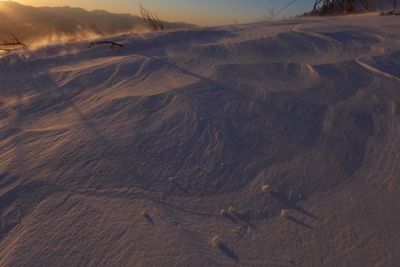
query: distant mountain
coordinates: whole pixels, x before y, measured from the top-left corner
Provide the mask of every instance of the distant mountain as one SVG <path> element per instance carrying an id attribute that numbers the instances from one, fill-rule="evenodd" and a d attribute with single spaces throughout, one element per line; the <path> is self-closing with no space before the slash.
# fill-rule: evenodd
<path id="1" fill-rule="evenodd" d="M 53 40 L 78 39 L 99 35 L 101 36 L 133 31 L 141 31 L 145 29 L 139 17 L 128 14 L 116 14 L 101 10 L 92 11 L 88 11 L 81 8 L 61 7 L 34 7 L 22 5 L 11 1 L 0 1 L 0 40 L 9 40 L 14 34 L 24 41 L 29 42 L 45 39 Z M 166 29 L 194 27 L 194 25 L 183 23 L 175 23 L 165 22 Z"/>

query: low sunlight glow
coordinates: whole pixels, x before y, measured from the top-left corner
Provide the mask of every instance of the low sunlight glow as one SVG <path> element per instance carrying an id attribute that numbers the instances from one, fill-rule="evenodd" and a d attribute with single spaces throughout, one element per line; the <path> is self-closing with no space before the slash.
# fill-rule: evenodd
<path id="1" fill-rule="evenodd" d="M 102 9 L 118 13 L 126 13 L 137 14 L 140 1 L 149 8 L 157 13 L 161 17 L 166 20 L 173 21 L 183 21 L 200 25 L 210 25 L 227 24 L 256 21 L 265 18 L 268 14 L 268 10 L 278 10 L 292 1 L 272 0 L 204 0 L 200 1 L 196 0 L 149 0 L 145 1 L 133 0 L 117 0 L 113 1 L 105 0 L 88 0 L 84 1 L 72 0 L 16 0 L 22 4 L 37 6 L 62 6 L 81 7 L 89 10 L 98 9 Z M 285 17 L 297 15 L 309 9 L 312 4 L 313 0 L 298 0 L 282 14 Z"/>

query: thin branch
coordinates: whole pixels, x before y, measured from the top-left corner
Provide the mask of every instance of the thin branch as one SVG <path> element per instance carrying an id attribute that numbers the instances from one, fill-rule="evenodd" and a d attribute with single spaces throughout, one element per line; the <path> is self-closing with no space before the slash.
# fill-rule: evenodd
<path id="1" fill-rule="evenodd" d="M 101 45 L 106 44 L 110 45 L 111 50 L 112 49 L 118 47 L 122 48 L 123 46 L 123 45 L 116 42 L 110 41 L 100 41 L 98 42 L 93 42 L 89 44 L 89 48 L 91 48 L 96 45 Z"/>
<path id="2" fill-rule="evenodd" d="M 26 50 L 29 47 L 24 43 L 22 43 L 13 33 L 14 42 L 10 42 L 0 43 L 0 49 L 1 51 L 5 51 L 10 52 L 15 50 L 19 48 L 22 48 Z M 13 47 L 12 48 L 8 48 L 9 47 Z M 7 48 L 3 48 L 6 47 L 8 47 Z"/>

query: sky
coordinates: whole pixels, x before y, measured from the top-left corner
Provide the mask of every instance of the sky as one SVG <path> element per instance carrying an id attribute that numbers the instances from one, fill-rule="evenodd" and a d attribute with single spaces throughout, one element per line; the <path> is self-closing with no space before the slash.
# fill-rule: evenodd
<path id="1" fill-rule="evenodd" d="M 216 25 L 238 23 L 242 23 L 259 20 L 267 17 L 271 10 L 277 11 L 293 0 L 15 0 L 13 1 L 28 5 L 37 6 L 64 6 L 81 7 L 89 10 L 98 9 L 102 9 L 118 13 L 126 13 L 137 14 L 138 7 L 140 2 L 148 9 L 156 13 L 161 19 L 169 21 L 181 21 L 203 25 Z M 313 4 L 314 0 L 298 0 L 281 14 L 285 17 L 300 14 L 311 9 Z"/>

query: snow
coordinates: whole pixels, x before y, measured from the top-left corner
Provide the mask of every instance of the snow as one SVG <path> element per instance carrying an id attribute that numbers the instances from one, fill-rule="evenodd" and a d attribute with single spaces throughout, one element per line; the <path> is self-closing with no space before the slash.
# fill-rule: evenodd
<path id="1" fill-rule="evenodd" d="M 0 266 L 54 265 L 229 266 L 374 266 L 394 266 L 399 260 L 399 176 L 400 38 L 400 22 L 398 17 L 386 17 L 373 14 L 341 17 L 312 17 L 273 22 L 131 35 L 114 36 L 107 39 L 123 44 L 123 48 L 111 49 L 107 46 L 88 47 L 88 42 L 67 43 L 4 54 L 0 59 L 0 219 Z M 213 236 L 219 236 L 224 249 L 210 245 Z M 220 216 L 219 211 L 230 207 L 237 211 L 229 216 Z M 149 224 L 141 214 L 150 215 L 154 224 Z M 266 184 L 270 185 L 268 194 L 259 189 Z M 287 218 L 280 217 L 281 210 L 289 210 Z"/>

